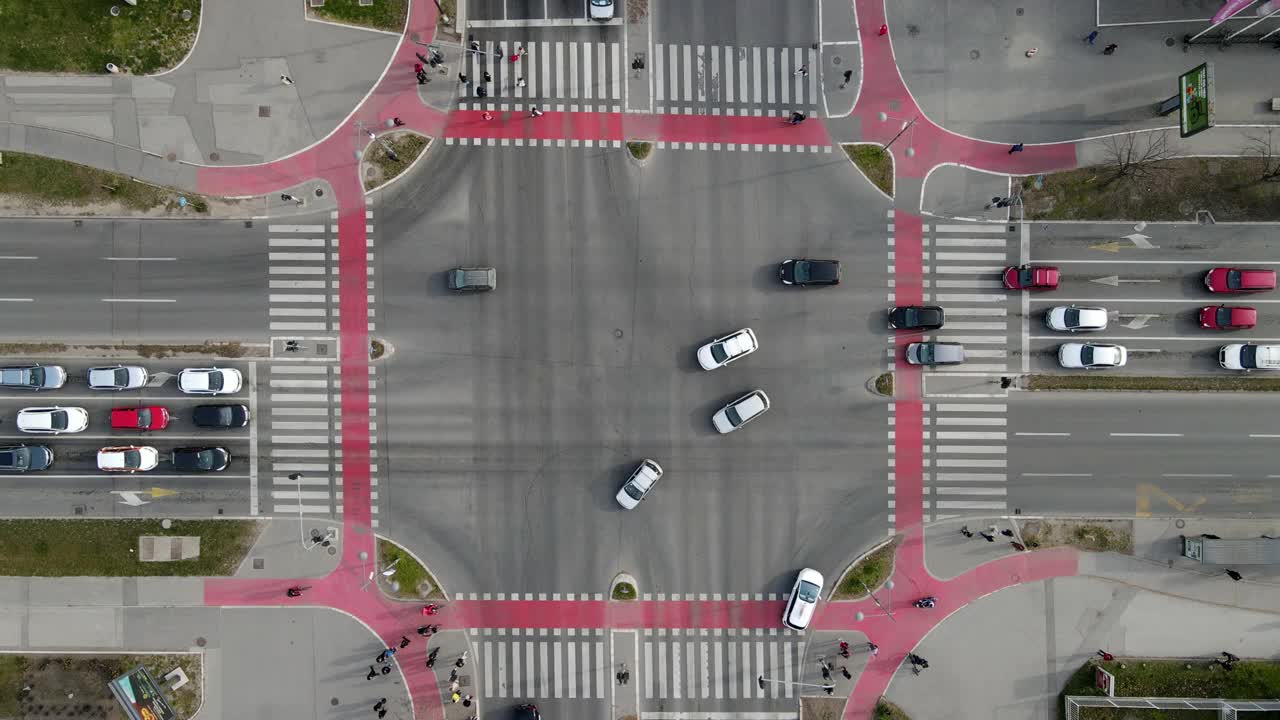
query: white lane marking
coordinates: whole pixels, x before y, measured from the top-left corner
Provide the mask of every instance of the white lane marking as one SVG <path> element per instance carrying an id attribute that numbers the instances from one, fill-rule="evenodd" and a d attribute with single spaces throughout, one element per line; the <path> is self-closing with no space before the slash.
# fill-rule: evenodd
<path id="1" fill-rule="evenodd" d="M 932 243 L 937 247 L 1004 247 L 1006 244 L 1006 240 L 999 238 L 944 238 L 935 238 Z"/>
<path id="2" fill-rule="evenodd" d="M 1007 295 L 1001 294 L 960 294 L 940 293 L 935 295 L 935 301 L 942 303 L 954 302 L 995 303 L 1004 303 L 1008 299 Z"/>
<path id="3" fill-rule="evenodd" d="M 1252 438 L 1280 438 L 1280 434 L 1250 434 L 1249 437 Z"/>
<path id="4" fill-rule="evenodd" d="M 0 298 L 0 302 L 34 302 L 34 298 L 18 298 Z"/>
<path id="5" fill-rule="evenodd" d="M 1004 336 L 966 336 L 948 336 L 947 340 L 956 342 L 978 344 L 1004 344 L 1008 339 Z"/>
<path id="6" fill-rule="evenodd" d="M 933 272 L 945 274 L 987 274 L 985 273 L 998 274 L 1005 269 L 1001 266 L 944 266 L 936 266 Z"/>
<path id="7" fill-rule="evenodd" d="M 961 501 L 937 501 L 934 508 L 943 509 L 986 510 L 1001 510 L 1006 508 L 1007 504 L 1003 502 Z"/>
<path id="8" fill-rule="evenodd" d="M 934 281 L 933 285 L 937 288 L 965 288 L 988 289 L 998 289 L 1003 288 L 1003 284 L 1001 280 L 997 279 L 939 279 Z"/>
<path id="9" fill-rule="evenodd" d="M 934 254 L 935 261 L 998 261 L 1006 259 L 1006 253 L 962 252 L 939 251 Z"/>
<path id="10" fill-rule="evenodd" d="M 1005 412 L 1007 409 L 1007 405 L 1003 403 L 980 404 L 974 403 L 940 403 L 935 406 L 936 411 L 949 412 Z"/>
<path id="11" fill-rule="evenodd" d="M 974 467 L 1004 468 L 1007 464 L 1006 460 L 1000 459 L 979 459 L 957 458 L 937 458 L 934 464 L 937 467 L 963 467 L 976 468 Z"/>
<path id="12" fill-rule="evenodd" d="M 1007 446 L 1003 445 L 952 445 L 943 443 L 936 446 L 935 450 L 937 454 L 1005 454 L 1007 451 Z"/>
<path id="13" fill-rule="evenodd" d="M 326 242 L 325 238 L 269 238 L 269 247 L 324 247 Z"/>
<path id="14" fill-rule="evenodd" d="M 937 482 L 1007 482 L 1007 475 L 998 473 L 953 473 L 941 472 L 936 474 L 935 478 Z"/>
<path id="15" fill-rule="evenodd" d="M 1003 358 L 1007 357 L 1007 351 L 1004 349 L 981 349 L 967 348 L 966 352 L 967 358 Z"/>
<path id="16" fill-rule="evenodd" d="M 1183 433 L 1123 433 L 1112 432 L 1108 434 L 1113 437 L 1183 437 Z"/>
<path id="17" fill-rule="evenodd" d="M 934 495 L 978 495 L 1001 496 L 1007 495 L 1007 489 L 1002 487 L 989 487 L 991 488 L 965 486 L 959 487 L 940 486 L 934 488 Z"/>
<path id="18" fill-rule="evenodd" d="M 1056 437 L 1068 437 L 1072 434 L 1069 432 L 1014 432 L 1015 436 L 1033 436 Z"/>
<path id="19" fill-rule="evenodd" d="M 1020 474 L 1024 477 L 1092 477 L 1093 473 L 1024 473 L 1026 472 Z"/>
<path id="20" fill-rule="evenodd" d="M 296 225 L 268 224 L 268 233 L 274 233 L 278 232 L 285 233 L 321 233 L 325 232 L 325 225 L 321 224 L 317 225 Z"/>
<path id="21" fill-rule="evenodd" d="M 945 309 L 946 314 L 953 317 L 958 316 L 1007 316 L 1007 309 L 1002 307 L 985 307 L 963 308 L 949 308 Z"/>
<path id="22" fill-rule="evenodd" d="M 1229 478 L 1234 476 L 1230 474 L 1199 473 L 1164 473 L 1161 477 L 1170 478 Z"/>
<path id="23" fill-rule="evenodd" d="M 946 322 L 943 330 L 985 330 L 985 331 L 1006 329 L 1006 324 L 1003 322 Z"/>
<path id="24" fill-rule="evenodd" d="M 1007 419 L 1003 417 L 964 417 L 943 416 L 935 418 L 934 425 L 993 426 L 1003 426 L 1007 424 Z M 1020 435 L 1023 433 L 1014 433 Z"/>
<path id="25" fill-rule="evenodd" d="M 957 225 L 945 224 L 939 224 L 934 226 L 933 231 L 937 233 L 956 233 L 961 232 L 984 233 L 1001 233 L 1006 232 L 1006 226 L 1003 224 L 992 224 L 988 225 L 968 224 Z"/>
<path id="26" fill-rule="evenodd" d="M 177 303 L 176 299 L 160 299 L 138 298 L 101 298 L 100 301 L 107 303 Z"/>
<path id="27" fill-rule="evenodd" d="M 105 261 L 114 261 L 129 262 L 136 261 L 140 262 L 153 261 L 175 261 L 179 258 L 173 257 L 122 257 L 108 256 L 99 258 Z"/>
<path id="28" fill-rule="evenodd" d="M 0 260 L 39 260 L 38 256 L 20 256 L 17 255 L 13 256 L 0 256 Z"/>

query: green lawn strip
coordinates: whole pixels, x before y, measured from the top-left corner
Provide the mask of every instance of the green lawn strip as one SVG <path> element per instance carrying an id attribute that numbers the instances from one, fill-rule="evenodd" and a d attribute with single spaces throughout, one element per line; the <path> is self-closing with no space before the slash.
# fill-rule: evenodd
<path id="1" fill-rule="evenodd" d="M 881 697 L 878 701 L 874 711 L 874 720 L 910 720 L 910 716 L 899 707 Z"/>
<path id="2" fill-rule="evenodd" d="M 1023 378 L 1023 385 L 1026 389 L 1036 391 L 1062 391 L 1091 390 L 1116 391 L 1175 391 L 1184 392 L 1203 391 L 1226 392 L 1251 391 L 1280 391 L 1280 377 L 1268 377 L 1246 374 L 1215 376 L 1164 377 L 1152 376 L 1104 375 L 1090 373 L 1075 375 L 1030 375 Z"/>
<path id="3" fill-rule="evenodd" d="M 1280 221 L 1280 182 L 1259 181 L 1263 160 L 1254 158 L 1185 158 L 1163 161 L 1155 165 L 1166 169 L 1152 179 L 1114 178 L 1114 171 L 1106 166 L 1097 166 L 1044 175 L 1039 189 L 1036 176 L 1020 178 L 1021 194 L 1026 218 L 1030 220 L 1116 220 L 1183 221 L 1194 220 L 1197 210 L 1209 210 L 1217 221 Z"/>
<path id="4" fill-rule="evenodd" d="M 161 206 L 171 209 L 178 208 L 178 195 L 186 197 L 190 208 L 197 212 L 208 212 L 207 199 L 197 195 L 164 188 L 132 180 L 127 176 L 57 159 L 23 153 L 4 152 L 0 173 L 0 194 L 16 196 L 33 202 L 56 205 L 66 205 L 116 202 L 133 209 L 148 210 Z"/>
<path id="5" fill-rule="evenodd" d="M 892 371 L 883 373 L 876 378 L 874 385 L 876 392 L 885 396 L 892 396 L 894 392 L 894 373 Z"/>
<path id="6" fill-rule="evenodd" d="M 847 600 L 865 597 L 867 588 L 873 592 L 892 574 L 894 555 L 899 543 L 899 537 L 894 539 L 855 563 L 840 580 L 831 598 L 833 600 Z"/>
<path id="7" fill-rule="evenodd" d="M 0 544 L 5 550 L 0 556 L 0 576 L 38 576 L 42 577 L 87 576 L 119 577 L 132 576 L 220 576 L 233 574 L 259 533 L 259 523 L 255 521 L 223 520 L 174 520 L 170 529 L 162 529 L 160 520 L 41 520 L 0 520 Z M 200 556 L 196 559 L 167 562 L 141 562 L 137 560 L 138 539 L 141 535 L 200 536 Z"/>
<path id="8" fill-rule="evenodd" d="M 652 150 L 652 143 L 641 141 L 626 142 L 628 150 L 635 159 L 640 160 L 645 160 L 650 154 Z"/>
<path id="9" fill-rule="evenodd" d="M 19 72 L 52 72 L 106 74 L 106 63 L 113 63 L 135 74 L 154 73 L 174 66 L 182 60 L 193 45 L 199 24 L 201 4 L 199 0 L 143 1 L 132 7 L 124 1 L 88 2 L 81 0 L 0 0 L 0 67 Z M 112 6 L 119 7 L 120 15 L 112 18 L 109 11 Z M 191 14 L 189 21 L 182 18 L 184 9 Z"/>
<path id="10" fill-rule="evenodd" d="M 1114 675 L 1116 680 L 1115 695 L 1121 697 L 1218 698 L 1241 700 L 1271 699 L 1276 697 L 1280 682 L 1280 663 L 1265 661 L 1242 661 L 1234 664 L 1233 671 L 1228 672 L 1204 659 L 1176 659 L 1118 658 L 1114 661 L 1096 663 Z M 1109 711 L 1090 707 L 1088 717 L 1123 719 L 1215 718 L 1217 714 L 1178 714 L 1183 711 L 1165 711 L 1130 709 Z M 1059 718 L 1063 717 L 1064 702 L 1060 698 L 1070 695 L 1100 696 L 1104 693 L 1094 685 L 1094 662 L 1088 662 L 1075 672 L 1067 682 L 1058 702 Z"/>
<path id="11" fill-rule="evenodd" d="M 876 187 L 889 196 L 893 196 L 893 159 L 889 152 L 879 145 L 869 144 L 846 144 L 842 146 L 848 156 Z"/>
<path id="12" fill-rule="evenodd" d="M 408 0 L 377 0 L 371 5 L 361 6 L 358 0 L 324 0 L 323 7 L 309 7 L 309 11 L 319 18 L 364 27 L 395 32 L 403 31 L 408 7 Z"/>
<path id="13" fill-rule="evenodd" d="M 631 583 L 625 582 L 619 582 L 614 587 L 611 596 L 611 600 L 627 601 L 637 599 L 637 592 L 635 587 Z"/>
<path id="14" fill-rule="evenodd" d="M 25 685 L 23 678 L 28 666 L 28 659 L 20 655 L 6 655 L 0 655 L 0 717 L 11 718 L 18 716 L 20 690 Z"/>
<path id="15" fill-rule="evenodd" d="M 442 599 L 444 595 L 435 579 L 423 565 L 411 554 L 401 546 L 389 540 L 378 538 L 378 554 L 380 571 L 384 571 L 395 562 L 394 573 L 389 579 L 380 577 L 380 581 L 387 592 L 395 597 L 418 599 Z M 429 586 L 429 593 L 420 595 L 419 589 L 425 581 Z M 392 590 L 388 584 L 393 580 L 399 585 L 398 590 Z"/>
<path id="16" fill-rule="evenodd" d="M 430 138 L 411 132 L 401 132 L 382 137 L 382 141 L 388 143 L 400 161 L 393 160 L 378 142 L 370 143 L 365 153 L 365 162 L 372 167 L 372 172 L 365 175 L 365 190 L 371 190 L 386 184 L 409 168 L 418 157 L 430 145 Z"/>

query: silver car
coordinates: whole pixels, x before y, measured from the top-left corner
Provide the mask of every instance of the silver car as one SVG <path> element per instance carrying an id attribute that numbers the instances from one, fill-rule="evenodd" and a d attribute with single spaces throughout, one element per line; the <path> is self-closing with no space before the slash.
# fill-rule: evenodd
<path id="1" fill-rule="evenodd" d="M 108 367 L 97 367 L 88 369 L 88 387 L 93 390 L 100 390 L 119 391 L 143 388 L 148 382 L 148 372 L 140 366 L 131 366 L 117 365 Z"/>
<path id="2" fill-rule="evenodd" d="M 0 387 L 40 391 L 60 388 L 65 384 L 66 376 L 65 368 L 57 365 L 35 365 L 9 366 L 0 368 Z"/>
<path id="3" fill-rule="evenodd" d="M 731 432 L 760 416 L 770 408 L 770 400 L 763 390 L 757 389 L 733 401 L 715 413 L 712 418 L 713 424 L 719 433 L 724 434 Z"/>
<path id="4" fill-rule="evenodd" d="M 663 469 L 659 464 L 650 459 L 644 459 L 617 494 L 616 499 L 623 508 L 629 510 L 634 509 L 656 485 L 663 475 Z"/>

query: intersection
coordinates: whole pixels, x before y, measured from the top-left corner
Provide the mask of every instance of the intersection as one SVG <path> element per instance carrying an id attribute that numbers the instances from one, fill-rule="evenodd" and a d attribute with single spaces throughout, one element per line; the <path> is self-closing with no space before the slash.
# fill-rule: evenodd
<path id="1" fill-rule="evenodd" d="M 233 613 L 248 626 L 348 614 L 376 639 L 342 623 L 343 641 L 312 637 L 328 659 L 284 684 L 315 699 L 303 709 L 213 705 L 209 713 L 338 718 L 376 689 L 359 683 L 329 692 L 318 679 L 363 673 L 364 660 L 421 624 L 420 606 L 371 591 L 376 537 L 392 538 L 421 558 L 445 589 L 442 641 L 485 717 L 533 700 L 548 717 L 606 717 L 631 703 L 641 719 L 791 720 L 802 696 L 820 694 L 837 639 L 878 644 L 879 655 L 849 660 L 843 717 L 869 718 L 879 696 L 911 697 L 903 659 L 967 614 L 983 613 L 990 597 L 1082 583 L 1126 582 L 1124 571 L 1069 547 L 992 554 L 934 567 L 950 550 L 937 529 L 975 517 L 1015 526 L 1018 516 L 1264 518 L 1275 516 L 1268 393 L 1153 394 L 1025 392 L 1007 379 L 1059 372 L 1057 346 L 1074 338 L 1044 326 L 1045 310 L 1068 304 L 1106 307 L 1110 325 L 1088 339 L 1129 346 L 1125 375 L 1217 376 L 1217 347 L 1226 342 L 1280 343 L 1267 294 L 1241 300 L 1260 309 L 1256 328 L 1221 333 L 1198 327 L 1198 308 L 1218 302 L 1201 280 L 1212 266 L 1276 267 L 1265 224 L 1023 223 L 1016 213 L 979 219 L 982 203 L 1014 177 L 1076 167 L 1097 151 L 1081 139 L 1102 129 L 1150 127 L 1136 120 L 1001 121 L 993 98 L 956 108 L 940 96 L 978 80 L 911 46 L 926 8 L 825 0 L 794 9 L 775 3 L 650 4 L 643 19 L 579 24 L 574 3 L 470 2 L 466 38 L 436 38 L 436 5 L 412 0 L 404 36 L 309 28 L 303 47 L 339 47 L 351 58 L 337 78 L 296 68 L 298 114 L 319 107 L 307 128 L 190 136 L 171 160 L 142 159 L 140 175 L 203 192 L 240 197 L 306 190 L 304 202 L 247 220 L 5 219 L 6 339 L 97 347 L 103 356 L 29 358 L 67 366 L 71 386 L 36 399 L 6 393 L 0 417 L 40 402 L 87 407 L 91 431 L 56 440 L 60 458 L 46 485 L 6 475 L 6 517 L 261 517 L 289 543 L 308 526 L 340 526 L 332 557 L 283 555 L 268 570 L 184 584 L 169 602 L 193 613 Z M 194 345 L 238 342 L 242 357 L 144 359 L 152 375 L 215 364 L 242 370 L 246 389 L 223 400 L 247 404 L 253 418 L 247 429 L 204 431 L 188 421 L 195 400 L 166 382 L 109 396 L 85 390 L 82 375 L 121 345 Z M 809 631 L 785 630 L 778 621 L 799 568 L 821 568 L 831 587 L 854 560 L 892 535 L 901 540 L 889 588 L 861 601 L 823 601 Z M 146 475 L 103 478 L 92 452 L 108 442 L 153 443 L 162 450 L 216 436 L 234 458 L 227 472 L 187 476 L 164 466 Z M 448 668 L 424 665 L 428 642 L 413 643 L 397 657 L 395 717 L 465 718 L 477 712 L 449 704 Z M 365 194 L 354 158 L 395 119 L 435 140 L 418 165 L 386 189 Z M 894 198 L 877 191 L 844 157 L 840 142 L 894 143 Z M 698 370 L 698 346 L 740 327 L 752 327 L 761 349 L 727 369 Z M 111 407 L 155 402 L 171 408 L 175 426 L 155 435 L 102 430 Z M 795 257 L 840 259 L 841 284 L 822 288 L 782 287 L 777 263 Z M 710 414 L 755 387 L 770 393 L 772 410 L 733 435 L 714 433 Z M 661 486 L 634 511 L 621 510 L 613 497 L 641 457 L 666 467 Z M 923 303 L 947 308 L 941 331 L 893 333 L 884 322 L 887 307 Z M 1030 263 L 1060 267 L 1060 287 L 1039 295 L 1004 290 L 1002 269 Z M 964 365 L 923 369 L 904 360 L 905 344 L 924 340 L 964 343 Z M 445 289 L 448 268 L 495 267 L 498 289 L 465 297 Z M 431 42 L 444 48 L 450 72 L 423 90 L 406 70 Z M 639 586 L 636 602 L 607 600 L 610 581 L 623 572 Z M 201 42 L 187 63 L 198 74 L 226 72 Z M 1180 614 L 1223 599 L 1193 580 Z M 225 8 L 204 10 L 214 38 L 230 32 Z M 1272 586 L 1261 582 L 1236 608 L 1264 608 Z M 895 371 L 893 398 L 867 388 L 885 370 Z M 636 161 L 622 144 L 650 140 L 654 154 Z M 275 557 L 286 541 L 272 539 L 253 554 Z M 177 137 L 154 134 L 133 145 L 144 150 Z M 936 612 L 911 608 L 924 595 L 938 596 Z M 1084 645 L 1059 648 L 1061 658 L 1093 654 Z M 285 588 L 305 581 L 307 595 L 286 601 Z M 628 686 L 614 680 L 620 662 L 636 675 Z M 37 132 L 4 146 L 48 143 Z M 371 361 L 371 338 L 392 349 Z M 28 438 L 0 425 L 6 444 Z M 269 76 L 276 60 L 250 62 Z"/>

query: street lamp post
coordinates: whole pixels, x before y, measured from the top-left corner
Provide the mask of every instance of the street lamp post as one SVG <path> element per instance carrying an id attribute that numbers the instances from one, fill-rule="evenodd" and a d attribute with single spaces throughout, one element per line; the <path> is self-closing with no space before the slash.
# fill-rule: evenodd
<path id="1" fill-rule="evenodd" d="M 859 580 L 860 583 L 876 605 L 892 620 L 896 623 L 896 619 L 890 609 L 881 603 L 871 590 L 863 583 Z M 865 614 L 858 610 L 855 614 L 855 619 L 860 622 L 866 618 Z M 894 588 L 894 584 L 892 580 L 886 580 L 884 587 L 890 591 Z"/>

